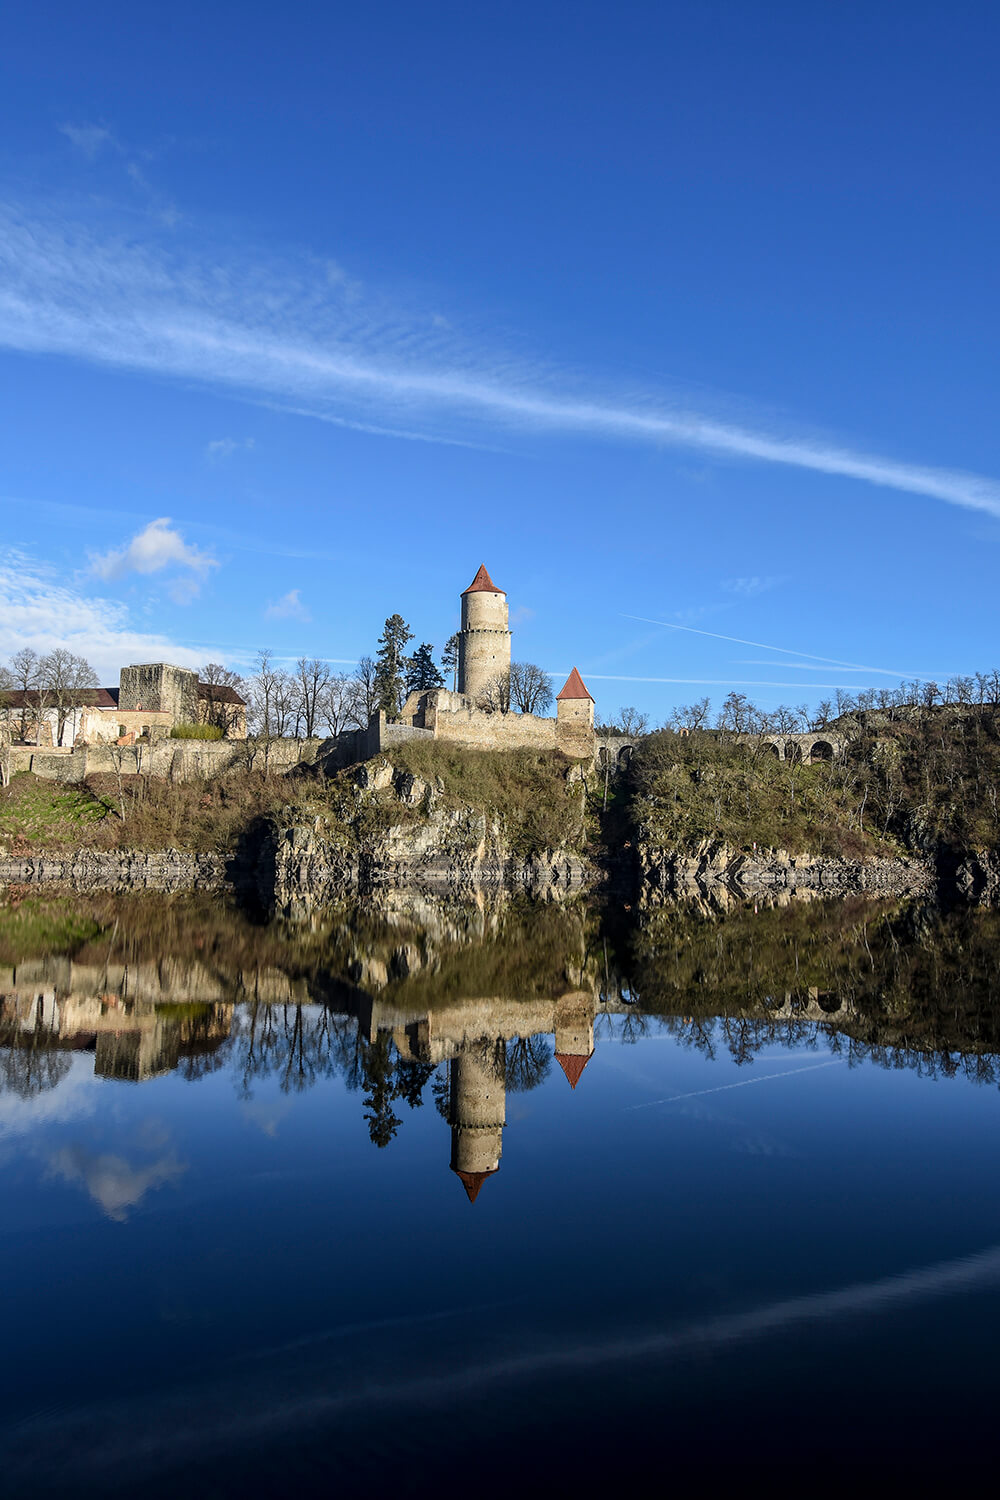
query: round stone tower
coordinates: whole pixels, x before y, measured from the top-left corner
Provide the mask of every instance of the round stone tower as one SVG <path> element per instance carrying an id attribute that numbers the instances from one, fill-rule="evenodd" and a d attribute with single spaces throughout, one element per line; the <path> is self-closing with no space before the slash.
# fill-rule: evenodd
<path id="1" fill-rule="evenodd" d="M 511 658 L 511 637 L 508 625 L 507 595 L 494 585 L 485 567 L 481 565 L 473 582 L 462 595 L 462 611 L 459 649 L 458 692 L 475 699 L 479 697 L 493 680 L 509 673 Z"/>
<path id="2" fill-rule="evenodd" d="M 450 1121 L 452 1128 L 452 1153 L 451 1166 L 462 1182 L 470 1201 L 474 1202 L 483 1182 L 499 1169 L 505 1120 L 505 1050 L 503 1041 L 482 1038 L 474 1042 L 466 1041 L 450 1064 Z"/>

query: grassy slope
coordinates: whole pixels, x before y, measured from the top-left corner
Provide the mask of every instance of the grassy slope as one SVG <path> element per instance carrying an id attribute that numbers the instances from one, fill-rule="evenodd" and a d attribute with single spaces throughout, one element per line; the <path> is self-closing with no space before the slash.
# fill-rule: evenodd
<path id="1" fill-rule="evenodd" d="M 232 774 L 221 781 L 176 784 L 147 778 L 124 778 L 125 820 L 121 818 L 116 778 L 96 775 L 80 788 L 69 788 L 22 773 L 0 795 L 0 850 L 16 855 L 39 851 L 63 852 L 85 847 L 99 850 L 176 848 L 198 852 L 224 851 L 233 847 L 243 830 L 256 818 L 295 804 L 311 816 L 321 812 L 341 827 L 346 844 L 362 839 L 387 822 L 419 822 L 421 815 L 389 795 L 358 806 L 353 795 L 354 769 L 348 769 L 328 781 L 320 776 L 266 777 L 256 772 Z M 392 749 L 392 764 L 445 789 L 440 793 L 444 806 L 467 806 L 503 821 L 511 848 L 525 856 L 564 844 L 579 848 L 583 842 L 580 788 L 565 781 L 570 762 L 558 754 L 521 751 L 481 752 L 435 743 L 412 743 Z"/>
<path id="2" fill-rule="evenodd" d="M 152 850 L 171 847 L 199 852 L 227 850 L 254 816 L 275 810 L 288 801 L 291 794 L 289 782 L 252 773 L 237 774 L 221 782 L 176 784 L 147 778 L 124 778 L 125 820 L 121 819 L 116 781 L 113 776 L 95 776 L 79 788 L 68 788 L 23 772 L 0 795 L 0 849 L 14 855 L 39 851 L 64 852 L 82 848 L 104 849 L 131 848 Z"/>

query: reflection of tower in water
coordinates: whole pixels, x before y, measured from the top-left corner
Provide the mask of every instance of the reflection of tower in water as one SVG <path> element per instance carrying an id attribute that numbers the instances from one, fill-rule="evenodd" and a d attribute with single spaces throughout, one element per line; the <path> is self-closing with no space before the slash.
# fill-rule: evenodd
<path id="1" fill-rule="evenodd" d="M 561 997 L 556 1006 L 555 1029 L 555 1059 L 561 1067 L 574 1091 L 594 1050 L 594 1008 L 592 996 L 583 991 Z"/>
<path id="2" fill-rule="evenodd" d="M 464 1044 L 450 1063 L 450 1098 L 449 1119 L 452 1130 L 452 1151 L 451 1166 L 463 1183 L 470 1201 L 474 1202 L 485 1179 L 498 1171 L 502 1147 L 506 1094 L 505 1067 L 505 1047 L 503 1039 L 481 1038 Z"/>

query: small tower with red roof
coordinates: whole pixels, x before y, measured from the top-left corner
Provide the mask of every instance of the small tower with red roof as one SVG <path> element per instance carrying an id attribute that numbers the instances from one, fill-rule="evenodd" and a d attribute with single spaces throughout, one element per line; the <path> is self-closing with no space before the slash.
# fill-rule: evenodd
<path id="1" fill-rule="evenodd" d="M 511 635 L 508 624 L 507 595 L 493 583 L 485 565 L 481 565 L 474 579 L 462 596 L 461 631 L 459 637 L 458 691 L 474 699 L 479 698 L 494 680 L 509 675 L 511 660 Z"/>
<path id="2" fill-rule="evenodd" d="M 594 701 L 575 666 L 557 697 L 557 744 L 570 754 L 581 753 L 580 746 L 584 747 L 592 743 L 594 724 Z"/>
<path id="3" fill-rule="evenodd" d="M 585 1068 L 594 1052 L 594 1008 L 592 995 L 581 991 L 567 994 L 556 1001 L 555 1016 L 555 1057 L 571 1086 L 575 1090 Z"/>

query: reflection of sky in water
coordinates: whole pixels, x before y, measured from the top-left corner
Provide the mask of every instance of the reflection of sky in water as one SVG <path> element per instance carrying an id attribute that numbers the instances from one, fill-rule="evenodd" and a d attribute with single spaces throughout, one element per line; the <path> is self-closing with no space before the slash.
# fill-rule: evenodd
<path id="1" fill-rule="evenodd" d="M 508 1066 L 539 1069 L 540 1086 L 507 1095 L 500 1170 L 487 1174 L 472 1204 L 452 1171 L 445 1068 L 425 1079 L 421 1105 L 393 1100 L 400 1126 L 383 1151 L 371 1145 L 365 1080 L 340 1067 L 296 1081 L 286 1062 L 248 1077 L 241 1048 L 215 1054 L 212 1069 L 159 1071 L 139 1084 L 95 1076 L 93 1053 L 74 1055 L 51 1087 L 28 1098 L 0 1094 L 6 1284 L 26 1290 L 8 1307 L 0 1443 L 11 1493 L 172 1493 L 182 1481 L 218 1494 L 282 1493 L 283 1486 L 364 1488 L 375 1462 L 385 1491 L 434 1474 L 443 1454 L 467 1467 L 498 1432 L 518 1449 L 534 1477 L 513 1486 L 524 1493 L 564 1482 L 567 1434 L 587 1451 L 584 1471 L 622 1475 L 666 1429 L 714 1443 L 721 1416 L 735 1455 L 798 1393 L 855 1421 L 890 1389 L 932 1400 L 940 1430 L 965 1420 L 953 1391 L 992 1383 L 992 1355 L 981 1336 L 1000 1311 L 1000 1203 L 994 1193 L 997 1090 L 832 1057 L 816 1028 L 790 1048 L 771 1041 L 748 1068 L 718 1045 L 711 1057 L 684 1045 L 653 1019 L 640 1029 L 604 1020 L 585 1068 L 557 1066 L 550 1039 L 533 1053 L 508 1054 Z M 482 1476 L 483 1495 L 511 1486 L 501 1464 Z M 237 1014 L 234 1034 L 246 1042 L 247 1018 Z"/>
<path id="2" fill-rule="evenodd" d="M 109 1153 L 95 1153 L 76 1146 L 65 1146 L 53 1152 L 49 1158 L 49 1170 L 68 1183 L 81 1185 L 112 1220 L 123 1221 L 127 1218 L 127 1211 L 137 1205 L 147 1192 L 177 1179 L 186 1168 L 171 1155 L 143 1164 L 130 1162 L 120 1155 Z"/>

